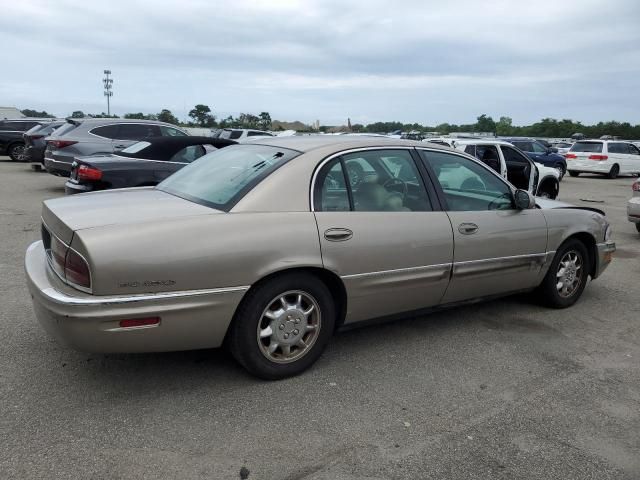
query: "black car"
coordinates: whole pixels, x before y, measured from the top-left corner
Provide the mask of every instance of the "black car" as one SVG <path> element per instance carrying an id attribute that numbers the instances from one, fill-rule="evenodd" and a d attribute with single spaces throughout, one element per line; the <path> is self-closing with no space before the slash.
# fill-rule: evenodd
<path id="1" fill-rule="evenodd" d="M 136 143 L 115 154 L 103 154 L 76 158 L 72 165 L 70 177 L 65 186 L 65 194 L 71 194 L 110 189 L 131 187 L 154 186 L 176 171 L 200 157 L 217 149 L 236 144 L 236 141 L 207 137 L 183 136 L 174 137 L 151 137 Z"/>
<path id="2" fill-rule="evenodd" d="M 0 155 L 8 155 L 14 161 L 24 161 L 24 157 L 25 145 L 23 135 L 26 132 L 36 126 L 45 124 L 51 122 L 51 119 L 33 119 L 24 118 L 20 119 L 12 119 L 0 120 Z"/>
<path id="3" fill-rule="evenodd" d="M 35 126 L 23 134 L 24 146 L 24 161 L 31 162 L 44 165 L 44 153 L 46 146 L 45 138 L 55 131 L 59 127 L 65 124 L 65 121 L 54 121 L 44 124 Z"/>

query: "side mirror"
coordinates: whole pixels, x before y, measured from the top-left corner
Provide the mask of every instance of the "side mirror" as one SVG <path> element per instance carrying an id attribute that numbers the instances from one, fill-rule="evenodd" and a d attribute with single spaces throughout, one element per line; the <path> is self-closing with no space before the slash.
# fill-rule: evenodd
<path id="1" fill-rule="evenodd" d="M 554 147 L 551 147 L 547 150 L 549 150 L 549 153 L 558 153 L 558 148 Z"/>
<path id="2" fill-rule="evenodd" d="M 521 189 L 517 189 L 514 194 L 514 202 L 517 209 L 520 210 L 530 209 L 535 207 L 535 200 L 534 196 L 527 191 Z"/>

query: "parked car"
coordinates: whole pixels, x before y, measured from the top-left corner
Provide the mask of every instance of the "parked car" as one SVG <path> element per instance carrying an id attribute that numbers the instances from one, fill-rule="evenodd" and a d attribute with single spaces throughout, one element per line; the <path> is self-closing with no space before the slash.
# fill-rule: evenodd
<path id="1" fill-rule="evenodd" d="M 627 208 L 628 221 L 635 223 L 636 228 L 640 234 L 640 178 L 633 183 L 632 188 L 632 198 L 628 201 Z"/>
<path id="2" fill-rule="evenodd" d="M 234 140 L 240 142 L 244 141 L 248 139 L 254 139 L 254 137 L 270 137 L 274 136 L 270 133 L 265 131 L 252 129 L 228 128 L 224 128 L 218 133 L 217 138 Z"/>
<path id="3" fill-rule="evenodd" d="M 66 194 L 130 187 L 153 186 L 193 161 L 213 151 L 237 143 L 231 140 L 217 139 L 209 137 L 177 136 L 175 137 L 152 137 L 134 144 L 117 153 L 79 157 L 73 162 L 70 177 L 65 186 Z"/>
<path id="4" fill-rule="evenodd" d="M 98 154 L 108 154 L 122 150 L 141 140 L 152 137 L 164 136 L 168 137 L 181 136 L 188 136 L 185 131 L 173 125 L 157 121 L 102 118 L 74 119 L 70 117 L 65 125 L 61 126 L 46 140 L 45 159 L 45 167 L 50 174 L 69 177 L 74 157 Z"/>
<path id="5" fill-rule="evenodd" d="M 514 138 L 512 139 L 504 139 L 524 152 L 534 161 L 548 167 L 555 168 L 559 173 L 560 181 L 567 171 L 567 164 L 564 156 L 558 153 L 554 152 L 552 148 L 548 147 L 539 140 L 531 139 Z"/>
<path id="6" fill-rule="evenodd" d="M 566 142 L 557 142 L 552 144 L 552 147 L 555 148 L 558 154 L 563 155 L 567 153 L 573 144 L 574 143 Z"/>
<path id="7" fill-rule="evenodd" d="M 35 163 L 40 165 L 44 165 L 44 153 L 46 146 L 46 138 L 54 132 L 58 128 L 66 123 L 65 121 L 53 121 L 48 123 L 36 125 L 23 134 L 24 148 L 24 161 Z"/>
<path id="8" fill-rule="evenodd" d="M 49 118 L 23 118 L 21 119 L 16 119 L 0 120 L 0 155 L 8 155 L 12 161 L 25 161 L 25 146 L 23 134 L 35 126 L 42 125 L 49 123 L 53 120 Z"/>
<path id="9" fill-rule="evenodd" d="M 559 193 L 559 173 L 557 169 L 547 167 L 534 161 L 510 143 L 502 140 L 492 139 L 460 139 L 455 141 L 455 147 L 475 157 L 494 170 L 518 188 L 526 190 L 536 196 L 556 199 Z"/>
<path id="10" fill-rule="evenodd" d="M 569 174 L 575 178 L 581 173 L 596 173 L 604 175 L 611 179 L 615 179 L 621 174 L 640 174 L 640 149 L 630 142 L 620 141 L 582 140 L 575 143 L 566 155 Z"/>
<path id="11" fill-rule="evenodd" d="M 306 136 L 266 139 L 259 143 L 236 145 L 203 156 L 154 187 L 105 191 L 44 201 L 42 216 L 42 239 L 28 247 L 25 262 L 28 285 L 40 324 L 59 339 L 81 350 L 100 352 L 141 352 L 211 348 L 225 343 L 236 358 L 251 374 L 274 380 L 300 373 L 316 361 L 336 329 L 372 319 L 456 305 L 534 288 L 548 305 L 561 309 L 577 302 L 590 277 L 596 279 L 608 265 L 615 248 L 607 220 L 601 211 L 538 198 L 515 188 L 487 166 L 465 153 L 432 144 L 374 137 Z"/>

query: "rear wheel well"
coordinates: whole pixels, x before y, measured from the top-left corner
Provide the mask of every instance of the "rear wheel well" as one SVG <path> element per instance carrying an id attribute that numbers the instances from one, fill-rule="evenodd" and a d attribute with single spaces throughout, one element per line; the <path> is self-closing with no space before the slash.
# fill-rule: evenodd
<path id="1" fill-rule="evenodd" d="M 326 269 L 319 267 L 298 267 L 274 272 L 262 278 L 251 286 L 250 290 L 277 277 L 293 273 L 307 273 L 317 278 L 324 283 L 329 290 L 333 298 L 335 305 L 336 320 L 335 324 L 336 330 L 343 324 L 346 316 L 347 298 L 346 289 L 343 282 L 338 275 Z"/>
<path id="2" fill-rule="evenodd" d="M 592 279 L 596 272 L 596 266 L 597 250 L 596 241 L 594 237 L 589 233 L 585 232 L 579 232 L 581 233 L 576 233 L 567 238 L 563 243 L 563 244 L 570 240 L 577 240 L 584 244 L 586 248 L 589 255 L 589 274 L 591 275 Z"/>

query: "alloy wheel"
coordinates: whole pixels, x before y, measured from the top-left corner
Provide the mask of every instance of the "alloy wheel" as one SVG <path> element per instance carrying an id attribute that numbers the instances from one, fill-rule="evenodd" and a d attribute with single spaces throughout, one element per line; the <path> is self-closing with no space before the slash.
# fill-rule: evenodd
<path id="1" fill-rule="evenodd" d="M 276 363 L 290 363 L 298 360 L 311 350 L 318 337 L 321 327 L 321 313 L 317 302 L 309 293 L 298 290 L 291 290 L 273 298 L 261 315 L 257 329 L 257 340 L 261 353 L 269 360 Z"/>
<path id="2" fill-rule="evenodd" d="M 25 146 L 23 145 L 17 145 L 12 148 L 10 156 L 11 156 L 12 160 L 20 162 L 24 161 L 25 157 Z"/>
<path id="3" fill-rule="evenodd" d="M 557 275 L 556 273 L 557 281 L 556 287 L 559 295 L 564 298 L 570 297 L 577 291 L 581 284 L 582 280 L 583 259 L 580 253 L 574 250 L 570 250 L 565 253 L 558 265 Z"/>

